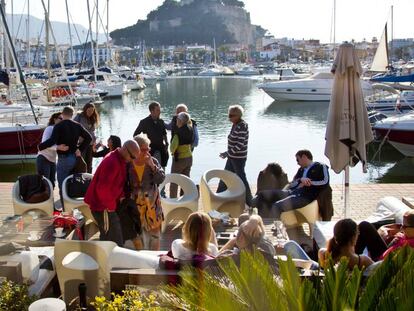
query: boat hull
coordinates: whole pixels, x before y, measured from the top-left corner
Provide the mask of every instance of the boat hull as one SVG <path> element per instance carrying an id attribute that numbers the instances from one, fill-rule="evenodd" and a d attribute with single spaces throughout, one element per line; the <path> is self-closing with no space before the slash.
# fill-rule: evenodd
<path id="1" fill-rule="evenodd" d="M 12 126 L 0 129 L 0 159 L 14 160 L 17 159 L 25 159 L 32 158 L 36 157 L 38 151 L 37 147 L 41 141 L 44 128 L 43 126 L 35 125 L 31 125 L 25 126 L 15 125 L 17 126 Z"/>

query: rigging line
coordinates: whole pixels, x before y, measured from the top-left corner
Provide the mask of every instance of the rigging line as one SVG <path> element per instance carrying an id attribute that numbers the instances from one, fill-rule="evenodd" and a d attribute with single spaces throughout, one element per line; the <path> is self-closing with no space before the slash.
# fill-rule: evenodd
<path id="1" fill-rule="evenodd" d="M 40 52 L 39 55 L 37 55 L 39 50 L 40 44 L 40 39 L 43 31 L 44 21 L 43 21 L 41 26 L 41 30 L 40 30 L 37 42 L 38 42 L 37 47 L 35 50 L 35 51 L 33 59 L 33 65 L 35 64 L 36 56 L 39 56 L 38 64 L 40 67 Z"/>
<path id="2" fill-rule="evenodd" d="M 394 123 L 392 123 L 386 134 L 382 140 L 379 147 L 378 148 L 378 149 L 374 155 L 373 156 L 371 160 L 371 161 L 375 160 L 375 158 L 377 155 L 381 150 L 385 142 L 389 135 L 389 134 L 393 127 L 396 123 L 395 121 Z"/>
<path id="3" fill-rule="evenodd" d="M 18 27 L 16 32 L 15 33 L 15 38 L 19 38 L 18 37 L 20 30 L 21 23 L 24 15 L 22 14 L 20 14 L 20 17 Z M 28 0 L 26 0 L 24 3 L 24 5 L 22 11 L 24 12 L 26 8 L 26 4 Z"/>
<path id="4" fill-rule="evenodd" d="M 79 44 L 82 44 L 82 42 L 79 35 L 76 25 L 73 20 L 72 16 L 69 11 L 70 20 L 71 18 L 72 25 L 75 31 Z"/>

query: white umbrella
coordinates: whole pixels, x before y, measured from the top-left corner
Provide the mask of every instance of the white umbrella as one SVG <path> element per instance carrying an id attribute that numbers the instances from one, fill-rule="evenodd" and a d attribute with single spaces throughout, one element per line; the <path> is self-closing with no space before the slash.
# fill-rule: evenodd
<path id="1" fill-rule="evenodd" d="M 326 136 L 325 155 L 329 158 L 332 169 L 338 174 L 345 169 L 345 217 L 349 217 L 349 165 L 354 166 L 359 160 L 362 164 L 364 174 L 366 171 L 366 144 L 373 140 L 372 130 L 370 125 L 362 91 L 360 79 L 362 72 L 362 67 L 352 44 L 345 43 L 340 46 L 332 68 L 332 73 L 334 73 L 334 79 L 329 109 Z"/>

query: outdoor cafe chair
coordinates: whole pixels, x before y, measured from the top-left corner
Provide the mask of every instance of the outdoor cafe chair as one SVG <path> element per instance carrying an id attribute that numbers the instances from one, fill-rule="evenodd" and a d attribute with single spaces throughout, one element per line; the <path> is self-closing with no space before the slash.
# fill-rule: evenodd
<path id="1" fill-rule="evenodd" d="M 12 192 L 12 196 L 14 212 L 15 215 L 22 215 L 28 211 L 37 210 L 41 211 L 48 215 L 52 215 L 54 210 L 54 205 L 53 186 L 51 182 L 45 177 L 43 177 L 43 181 L 47 186 L 49 193 L 49 198 L 43 202 L 35 203 L 30 203 L 23 201 L 20 194 L 20 190 L 19 181 L 17 180 L 14 184 Z"/>
<path id="2" fill-rule="evenodd" d="M 161 203 L 163 210 L 164 216 L 164 220 L 162 224 L 162 231 L 164 232 L 168 224 L 174 220 L 181 219 L 184 223 L 187 219 L 188 215 L 198 210 L 198 202 L 199 196 L 197 188 L 193 181 L 188 177 L 184 175 L 172 173 L 173 174 L 167 174 L 164 181 L 160 186 L 160 190 L 166 187 L 167 184 L 176 183 L 181 189 L 184 195 L 180 196 L 178 192 L 178 198 L 171 198 L 161 197 Z"/>
<path id="3" fill-rule="evenodd" d="M 56 239 L 55 246 L 55 259 L 56 271 L 60 288 L 64 301 L 68 304 L 79 295 L 78 290 L 79 283 L 85 283 L 87 287 L 87 296 L 93 298 L 97 296 L 104 296 L 110 299 L 110 273 L 111 269 L 110 258 L 112 251 L 116 247 L 116 243 L 109 241 L 88 241 L 70 240 Z"/>
<path id="4" fill-rule="evenodd" d="M 280 218 L 286 228 L 297 227 L 304 223 L 308 223 L 311 237 L 313 236 L 313 231 L 315 222 L 319 220 L 320 216 L 319 215 L 319 208 L 317 200 L 315 200 L 310 203 L 302 208 L 296 209 L 290 211 L 282 212 Z"/>
<path id="5" fill-rule="evenodd" d="M 229 171 L 220 169 L 213 169 L 204 173 L 201 178 L 200 187 L 200 192 L 202 200 L 204 212 L 208 213 L 209 211 L 213 210 L 229 212 L 231 217 L 237 217 L 245 210 L 245 187 L 241 179 L 235 174 Z M 225 191 L 218 193 L 214 192 L 209 184 L 210 181 L 215 178 L 222 180 L 226 184 L 227 188 Z"/>

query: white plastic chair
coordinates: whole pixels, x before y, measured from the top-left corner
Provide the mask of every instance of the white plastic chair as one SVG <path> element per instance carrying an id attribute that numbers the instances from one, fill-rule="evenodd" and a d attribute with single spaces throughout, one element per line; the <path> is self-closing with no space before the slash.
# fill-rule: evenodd
<path id="1" fill-rule="evenodd" d="M 52 215 L 54 210 L 54 205 L 53 186 L 51 182 L 45 177 L 43 179 L 46 183 L 49 189 L 49 198 L 45 201 L 37 203 L 28 203 L 22 200 L 20 193 L 19 181 L 15 181 L 12 192 L 12 196 L 14 212 L 15 215 L 22 215 L 27 212 L 33 210 L 40 210 L 48 215 Z"/>
<path id="2" fill-rule="evenodd" d="M 116 243 L 109 241 L 84 241 L 56 239 L 55 246 L 55 258 L 56 270 L 60 288 L 62 293 L 63 299 L 68 305 L 74 298 L 78 297 L 78 284 L 85 283 L 87 287 L 87 297 L 104 296 L 109 299 L 110 293 L 110 274 L 111 266 L 109 257 L 116 246 Z"/>
<path id="3" fill-rule="evenodd" d="M 303 223 L 308 223 L 311 237 L 313 236 L 314 223 L 320 219 L 319 208 L 317 200 L 315 200 L 310 203 L 302 208 L 296 209 L 290 211 L 282 212 L 280 217 L 282 221 L 286 228 L 298 227 Z"/>
<path id="4" fill-rule="evenodd" d="M 171 221 L 179 219 L 185 222 L 189 214 L 198 210 L 198 201 L 199 197 L 197 188 L 193 181 L 185 175 L 172 173 L 174 174 L 167 174 L 164 181 L 160 186 L 159 189 L 163 189 L 166 185 L 170 183 L 174 183 L 178 185 L 182 190 L 184 194 L 180 197 L 176 198 L 165 198 L 161 197 L 161 204 L 163 209 L 164 217 L 164 221 L 162 224 L 162 232 L 164 232 L 167 226 Z"/>
<path id="5" fill-rule="evenodd" d="M 216 210 L 221 212 L 225 211 L 229 212 L 231 217 L 237 217 L 245 210 L 245 187 L 241 179 L 235 174 L 226 170 L 214 169 L 206 172 L 202 175 L 200 185 L 200 192 L 203 204 L 203 208 L 206 213 L 212 210 Z M 219 178 L 226 184 L 227 188 L 224 192 L 218 193 L 213 192 L 208 183 L 212 178 Z"/>

